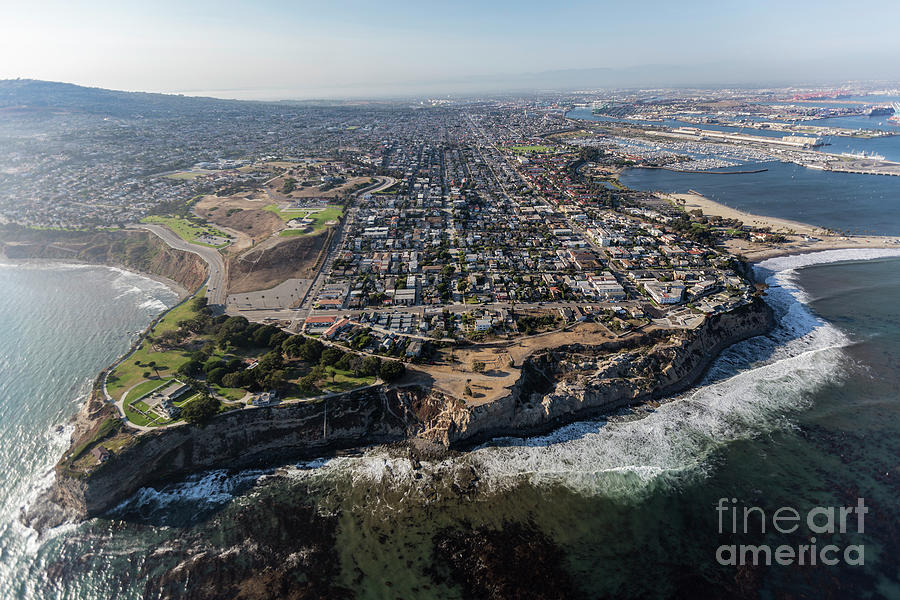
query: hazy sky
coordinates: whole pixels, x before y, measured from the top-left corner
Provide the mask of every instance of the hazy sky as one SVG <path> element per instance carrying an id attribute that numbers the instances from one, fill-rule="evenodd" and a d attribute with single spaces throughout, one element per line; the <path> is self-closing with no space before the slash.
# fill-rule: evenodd
<path id="1" fill-rule="evenodd" d="M 119 89 L 176 92 L 219 91 L 216 95 L 273 98 L 448 91 L 501 83 L 508 75 L 564 69 L 623 68 L 652 64 L 685 66 L 735 81 L 760 78 L 768 72 L 810 71 L 810 77 L 851 77 L 859 66 L 859 78 L 900 79 L 900 0 L 852 2 L 685 1 L 532 1 L 405 0 L 253 2 L 217 1 L 0 0 L 0 78 L 37 78 Z"/>

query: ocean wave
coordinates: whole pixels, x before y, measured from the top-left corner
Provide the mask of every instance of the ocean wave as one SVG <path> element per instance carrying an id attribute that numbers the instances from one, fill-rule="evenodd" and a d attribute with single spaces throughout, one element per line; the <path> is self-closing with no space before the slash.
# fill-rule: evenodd
<path id="1" fill-rule="evenodd" d="M 166 310 L 168 307 L 168 305 L 162 301 L 156 298 L 150 298 L 138 305 L 138 308 L 143 309 L 149 311 L 153 313 L 159 313 Z"/>
<path id="2" fill-rule="evenodd" d="M 117 297 L 121 297 L 130 294 L 165 293 L 176 295 L 168 286 L 163 283 L 140 274 L 115 267 L 107 267 L 118 276 L 111 282 L 114 289 L 120 292 Z"/>
<path id="3" fill-rule="evenodd" d="M 74 429 L 70 422 L 65 425 L 52 427 L 44 432 L 34 443 L 44 449 L 40 463 L 33 465 L 32 476 L 20 479 L 15 487 L 9 491 L 0 510 L 0 553 L 6 554 L 14 544 L 19 553 L 25 557 L 34 557 L 43 544 L 77 527 L 75 523 L 65 523 L 41 533 L 27 526 L 20 518 L 22 511 L 34 507 L 43 494 L 50 489 L 55 480 L 54 465 L 57 457 L 61 455 L 67 447 Z M 9 580 L 12 570 L 21 565 L 21 561 L 4 565 L 0 560 L 0 581 Z"/>
<path id="4" fill-rule="evenodd" d="M 51 259 L 23 259 L 10 262 L 0 262 L 0 268 L 27 270 L 44 270 L 67 271 L 91 269 L 113 269 L 114 267 L 84 263 L 71 262 Z"/>
<path id="5" fill-rule="evenodd" d="M 756 264 L 757 269 L 764 269 L 776 273 L 789 271 L 808 266 L 840 262 L 877 259 L 881 258 L 900 257 L 900 249 L 842 249 L 828 250 L 810 253 L 789 255 L 767 259 Z"/>
<path id="6" fill-rule="evenodd" d="M 111 514 L 120 516 L 139 515 L 144 518 L 162 517 L 161 521 L 169 521 L 169 514 L 179 510 L 183 513 L 196 513 L 226 504 L 239 494 L 245 491 L 271 472 L 267 470 L 246 470 L 235 473 L 225 470 L 214 470 L 195 475 L 181 482 L 170 484 L 160 488 L 148 487 L 142 488 L 112 510 Z M 182 518 L 190 520 L 190 516 L 182 514 Z"/>

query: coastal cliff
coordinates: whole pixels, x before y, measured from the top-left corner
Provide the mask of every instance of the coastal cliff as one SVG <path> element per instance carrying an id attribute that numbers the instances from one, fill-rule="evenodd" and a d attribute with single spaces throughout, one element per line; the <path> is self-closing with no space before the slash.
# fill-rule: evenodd
<path id="1" fill-rule="evenodd" d="M 208 469 L 262 466 L 373 444 L 407 441 L 433 448 L 462 449 L 499 435 L 532 435 L 581 418 L 614 412 L 622 407 L 669 396 L 695 384 L 721 350 L 741 340 L 768 332 L 774 325 L 772 310 L 759 298 L 729 312 L 711 316 L 696 330 L 653 330 L 594 345 L 567 345 L 539 352 L 523 363 L 521 377 L 506 396 L 476 407 L 437 391 L 414 385 L 402 387 L 373 386 L 315 402 L 295 403 L 234 411 L 218 415 L 203 426 L 185 425 L 135 435 L 109 414 L 101 400 L 94 396 L 81 411 L 72 447 L 57 467 L 57 481 L 49 497 L 70 516 L 81 518 L 102 514 L 142 488 Z M 101 461 L 91 457 L 90 445 L 101 439 L 121 440 L 120 449 Z"/>
<path id="2" fill-rule="evenodd" d="M 37 230 L 14 226 L 0 227 L 0 257 L 11 259 L 39 259 L 62 260 L 118 267 L 172 280 L 187 290 L 196 290 L 207 277 L 207 264 L 197 255 L 171 248 L 156 236 L 146 231 L 123 230 L 109 231 L 71 231 Z"/>
<path id="3" fill-rule="evenodd" d="M 468 447 L 498 436 L 539 434 L 576 419 L 612 413 L 627 406 L 664 398 L 681 392 L 697 382 L 720 352 L 732 344 L 768 332 L 775 324 L 771 308 L 757 297 L 750 303 L 728 312 L 711 316 L 696 330 L 657 330 L 595 345 L 574 344 L 561 346 L 535 354 L 524 363 L 522 376 L 508 395 L 495 401 L 461 410 L 448 398 L 444 403 L 444 409 L 425 422 L 417 435 L 447 446 Z M 415 394 L 401 389 L 400 394 Z"/>

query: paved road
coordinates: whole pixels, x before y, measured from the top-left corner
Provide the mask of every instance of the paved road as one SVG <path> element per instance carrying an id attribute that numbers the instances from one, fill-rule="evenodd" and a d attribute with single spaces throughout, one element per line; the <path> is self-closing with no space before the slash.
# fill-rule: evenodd
<path id="1" fill-rule="evenodd" d="M 210 305 L 219 305 L 224 306 L 226 295 L 225 283 L 226 267 L 222 256 L 217 249 L 187 242 L 164 226 L 152 224 L 137 224 L 133 227 L 150 231 L 159 237 L 172 248 L 193 253 L 199 255 L 208 264 L 209 276 L 207 283 L 207 296 Z"/>

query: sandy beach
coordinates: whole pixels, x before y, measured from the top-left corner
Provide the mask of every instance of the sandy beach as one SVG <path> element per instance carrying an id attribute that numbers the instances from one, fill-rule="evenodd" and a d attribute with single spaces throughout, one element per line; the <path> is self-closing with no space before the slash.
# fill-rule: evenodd
<path id="1" fill-rule="evenodd" d="M 772 232 L 785 235 L 788 241 L 780 244 L 763 243 L 740 239 L 732 239 L 723 244 L 725 248 L 734 254 L 744 256 L 749 262 L 756 262 L 778 256 L 838 249 L 883 248 L 900 248 L 900 237 L 882 236 L 850 236 L 833 234 L 828 229 L 795 221 L 773 217 L 752 214 L 732 208 L 695 193 L 680 193 L 676 194 L 660 194 L 659 197 L 678 204 L 688 211 L 699 209 L 706 215 L 740 220 L 746 225 L 757 227 L 769 227 Z"/>

